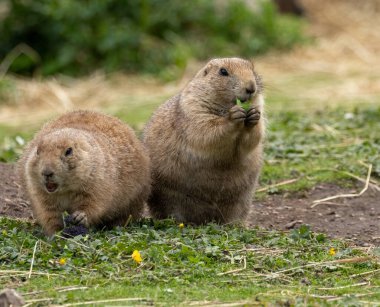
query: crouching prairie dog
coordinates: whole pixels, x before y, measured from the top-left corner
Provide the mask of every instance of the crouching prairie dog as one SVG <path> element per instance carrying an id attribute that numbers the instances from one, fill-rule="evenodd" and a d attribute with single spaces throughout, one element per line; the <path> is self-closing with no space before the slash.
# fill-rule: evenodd
<path id="1" fill-rule="evenodd" d="M 223 58 L 212 60 L 203 67 L 181 92 L 159 107 L 148 123 L 144 131 L 144 142 L 149 151 L 152 164 L 152 191 L 148 204 L 152 215 L 157 218 L 173 217 L 179 221 L 200 224 L 212 221 L 226 223 L 242 221 L 247 216 L 262 164 L 264 130 L 263 107 L 262 82 L 251 61 L 238 58 Z M 240 102 L 244 103 L 242 108 Z"/>
<path id="2" fill-rule="evenodd" d="M 34 217 L 43 228 L 46 234 L 50 236 L 63 228 L 62 212 L 66 211 L 71 215 L 75 223 L 88 227 L 93 226 L 98 227 L 122 225 L 128 220 L 129 216 L 138 219 L 143 211 L 143 204 L 147 199 L 150 192 L 150 160 L 142 144 L 137 138 L 131 128 L 116 118 L 95 112 L 87 111 L 73 111 L 65 114 L 53 121 L 45 125 L 28 145 L 18 163 L 18 169 L 23 189 L 31 204 Z"/>

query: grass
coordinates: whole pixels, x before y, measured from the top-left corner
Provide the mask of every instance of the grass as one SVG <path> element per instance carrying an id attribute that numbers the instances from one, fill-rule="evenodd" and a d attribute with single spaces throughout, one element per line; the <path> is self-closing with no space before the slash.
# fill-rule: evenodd
<path id="1" fill-rule="evenodd" d="M 73 304 L 79 302 L 133 298 L 137 301 L 126 301 L 122 304 L 186 305 L 197 302 L 213 305 L 219 302 L 240 302 L 244 304 L 306 305 L 311 304 L 335 305 L 359 304 L 363 301 L 380 302 L 379 264 L 376 259 L 380 253 L 379 249 L 355 249 L 340 241 L 329 240 L 322 234 L 314 234 L 306 225 L 290 233 L 271 232 L 258 229 L 248 229 L 237 226 L 220 226 L 212 224 L 201 227 L 179 226 L 171 220 L 160 221 L 144 220 L 139 223 L 105 232 L 91 232 L 87 235 L 68 239 L 59 237 L 47 242 L 39 228 L 26 222 L 2 218 L 0 244 L 0 287 L 17 288 L 25 297 L 27 304 L 38 300 L 45 300 L 43 304 Z M 142 261 L 139 265 L 130 257 L 135 249 L 141 252 Z M 331 247 L 337 252 L 332 254 Z"/>
<path id="2" fill-rule="evenodd" d="M 323 112 L 313 111 L 307 114 L 300 112 L 279 112 L 272 115 L 269 120 L 270 125 L 266 147 L 266 161 L 261 178 L 261 185 L 269 185 L 282 180 L 294 178 L 300 178 L 294 184 L 276 188 L 273 192 L 278 192 L 286 190 L 297 190 L 309 188 L 321 182 L 337 182 L 343 184 L 351 177 L 346 172 L 365 178 L 369 163 L 373 165 L 372 177 L 380 178 L 380 162 L 378 155 L 380 148 L 380 139 L 378 133 L 380 118 L 380 107 L 369 106 L 358 109 L 347 109 L 341 108 Z"/>
<path id="3" fill-rule="evenodd" d="M 25 139 L 30 139 L 31 137 L 30 132 L 20 132 L 13 128 L 5 126 L 0 125 L 0 141 L 1 139 L 0 148 L 0 162 L 7 162 L 14 161 L 22 152 L 23 148 L 25 144 Z"/>

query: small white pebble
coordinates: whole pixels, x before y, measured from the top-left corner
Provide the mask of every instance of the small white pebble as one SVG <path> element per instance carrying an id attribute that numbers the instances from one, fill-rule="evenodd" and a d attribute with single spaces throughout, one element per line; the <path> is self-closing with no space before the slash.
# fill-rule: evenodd
<path id="1" fill-rule="evenodd" d="M 344 117 L 346 120 L 353 119 L 354 118 L 354 114 L 349 112 L 350 113 L 346 113 L 345 112 Z"/>
<path id="2" fill-rule="evenodd" d="M 18 144 L 22 146 L 25 144 L 25 140 L 20 136 L 16 136 L 15 139 Z"/>

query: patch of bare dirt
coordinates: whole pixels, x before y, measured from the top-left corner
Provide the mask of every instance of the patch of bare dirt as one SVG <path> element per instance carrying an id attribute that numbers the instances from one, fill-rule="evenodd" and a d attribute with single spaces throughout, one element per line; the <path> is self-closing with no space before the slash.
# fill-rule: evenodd
<path id="1" fill-rule="evenodd" d="M 8 164 L 0 163 L 0 216 L 8 216 L 18 218 L 25 218 L 32 219 L 32 214 L 30 208 L 28 204 L 19 194 L 19 186 L 18 181 L 15 174 L 15 164 Z"/>
<path id="2" fill-rule="evenodd" d="M 248 219 L 248 226 L 259 226 L 267 229 L 286 230 L 299 227 L 301 223 L 311 225 L 312 230 L 325 233 L 330 236 L 349 240 L 358 245 L 375 245 L 380 246 L 380 191 L 369 190 L 360 197 L 334 200 L 334 203 L 320 204 L 311 209 L 312 201 L 318 199 L 351 191 L 332 184 L 322 184 L 308 191 L 291 195 L 285 194 L 268 196 L 264 201 L 254 201 L 251 215 Z M 7 216 L 17 218 L 32 218 L 32 214 L 29 206 L 25 200 L 19 196 L 19 186 L 14 172 L 15 168 L 14 164 L 8 164 L 0 163 L 0 216 Z"/>
<path id="3" fill-rule="evenodd" d="M 302 224 L 310 225 L 313 231 L 325 233 L 332 237 L 347 239 L 358 245 L 373 245 L 380 246 L 380 192 L 372 189 L 367 190 L 362 196 L 353 198 L 341 198 L 328 202 L 319 204 L 312 208 L 312 201 L 339 194 L 355 193 L 361 189 L 359 186 L 355 191 L 332 184 L 323 184 L 315 187 L 311 190 L 301 193 L 268 196 L 264 201 L 254 201 L 252 213 L 249 219 L 249 225 L 253 226 L 257 225 L 268 229 L 287 230 L 298 227 Z"/>

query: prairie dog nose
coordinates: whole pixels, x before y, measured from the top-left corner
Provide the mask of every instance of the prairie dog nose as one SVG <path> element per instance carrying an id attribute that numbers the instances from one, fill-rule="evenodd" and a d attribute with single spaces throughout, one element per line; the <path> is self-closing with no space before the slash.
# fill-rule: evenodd
<path id="1" fill-rule="evenodd" d="M 246 85 L 246 93 L 249 95 L 251 95 L 255 93 L 256 91 L 256 87 L 254 82 L 252 81 L 250 82 Z"/>
<path id="2" fill-rule="evenodd" d="M 42 172 L 42 175 L 47 178 L 51 178 L 54 174 L 54 173 L 51 169 L 47 168 L 48 169 L 44 169 Z"/>

